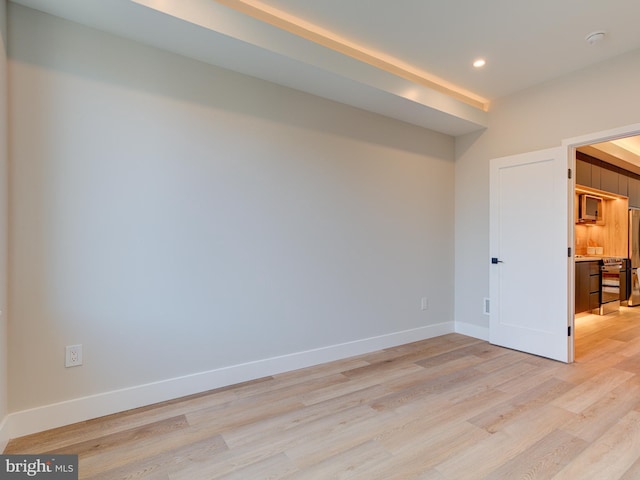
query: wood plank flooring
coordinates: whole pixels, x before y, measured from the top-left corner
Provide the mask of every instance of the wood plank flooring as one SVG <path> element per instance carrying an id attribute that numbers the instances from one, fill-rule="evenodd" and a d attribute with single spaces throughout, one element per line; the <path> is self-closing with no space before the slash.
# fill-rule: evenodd
<path id="1" fill-rule="evenodd" d="M 472 338 L 453 334 L 229 387 L 12 440 L 4 453 L 76 453 L 80 459 L 80 478 L 177 480 L 218 479 L 435 479 L 569 479 L 628 480 L 640 478 L 640 307 L 605 316 L 587 316 L 576 320 L 576 363 L 568 365 L 494 346 Z"/>

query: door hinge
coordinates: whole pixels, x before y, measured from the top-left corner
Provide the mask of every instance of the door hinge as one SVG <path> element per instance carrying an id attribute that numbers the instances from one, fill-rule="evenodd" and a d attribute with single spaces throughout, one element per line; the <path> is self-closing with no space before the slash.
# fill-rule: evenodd
<path id="1" fill-rule="evenodd" d="M 568 178 L 571 179 L 572 177 L 572 171 L 569 167 L 568 172 Z"/>
<path id="2" fill-rule="evenodd" d="M 568 257 L 570 258 L 572 255 L 572 248 L 570 247 L 568 247 Z"/>
<path id="3" fill-rule="evenodd" d="M 570 338 L 571 334 L 571 326 L 568 326 L 568 335 Z"/>

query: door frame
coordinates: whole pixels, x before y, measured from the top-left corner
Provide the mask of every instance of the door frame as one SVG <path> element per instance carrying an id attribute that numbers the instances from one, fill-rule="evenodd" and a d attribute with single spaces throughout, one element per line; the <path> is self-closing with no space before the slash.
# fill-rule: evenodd
<path id="1" fill-rule="evenodd" d="M 569 259 L 568 298 L 570 299 L 568 316 L 572 334 L 569 344 L 569 363 L 574 363 L 575 345 L 575 250 L 574 225 L 575 193 L 576 149 L 579 147 L 618 139 L 626 137 L 640 135 L 640 123 L 629 125 L 562 140 L 562 147 L 569 157 L 568 160 L 572 173 L 568 195 L 569 208 L 568 229 L 568 238 L 573 254 Z"/>

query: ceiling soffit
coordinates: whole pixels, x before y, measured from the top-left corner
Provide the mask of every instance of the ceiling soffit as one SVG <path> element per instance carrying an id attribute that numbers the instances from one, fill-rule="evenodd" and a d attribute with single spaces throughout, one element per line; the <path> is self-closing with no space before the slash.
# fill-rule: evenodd
<path id="1" fill-rule="evenodd" d="M 271 23 L 253 16 L 213 0 L 108 0 L 12 0 L 16 3 L 114 34 L 205 62 L 326 98 L 446 134 L 456 136 L 484 129 L 487 125 L 486 101 L 408 66 L 331 37 L 327 32 L 316 31 L 300 36 L 301 29 L 311 32 L 309 25 L 295 25 L 291 18 L 278 19 L 271 15 Z M 287 24 L 289 29 L 284 29 L 274 23 Z M 226 3 L 234 0 L 220 0 Z"/>

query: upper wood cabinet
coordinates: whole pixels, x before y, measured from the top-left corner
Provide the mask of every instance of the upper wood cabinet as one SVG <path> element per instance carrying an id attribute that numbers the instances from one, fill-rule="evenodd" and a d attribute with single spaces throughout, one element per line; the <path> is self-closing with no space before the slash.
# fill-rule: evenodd
<path id="1" fill-rule="evenodd" d="M 621 170 L 618 172 L 584 160 L 577 157 L 576 162 L 576 184 L 581 185 L 616 194 L 629 197 L 629 205 L 640 208 L 640 179 L 636 178 L 637 176 L 630 172 L 626 174 Z"/>
<path id="2" fill-rule="evenodd" d="M 602 169 L 600 166 L 596 165 L 591 165 L 591 185 L 590 185 L 592 188 L 601 189 L 601 175 Z"/>
<path id="3" fill-rule="evenodd" d="M 640 179 L 633 178 L 629 178 L 628 192 L 629 202 L 629 207 L 640 208 Z"/>
<path id="4" fill-rule="evenodd" d="M 576 158 L 576 184 L 591 187 L 592 185 L 592 164 L 588 163 L 585 161 Z"/>
<path id="5" fill-rule="evenodd" d="M 616 174 L 614 172 L 606 171 L 606 170 L 597 165 L 592 164 L 583 160 L 576 159 L 576 184 L 585 186 L 601 190 L 606 190 L 603 186 L 603 181 L 613 189 L 609 190 L 616 193 L 620 189 L 618 177 L 613 177 L 610 173 Z M 615 184 L 615 190 L 613 188 Z"/>
<path id="6" fill-rule="evenodd" d="M 619 174 L 618 177 L 618 193 L 619 195 L 628 196 L 628 186 L 630 178 L 627 176 L 623 174 Z"/>
<path id="7" fill-rule="evenodd" d="M 619 184 L 619 173 L 606 169 L 601 169 L 601 190 L 608 192 L 614 193 L 618 194 Z"/>

